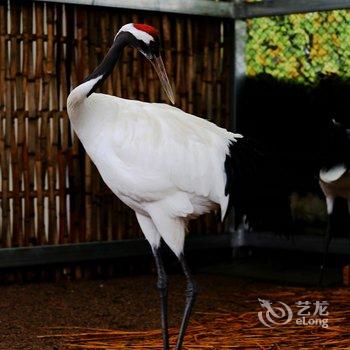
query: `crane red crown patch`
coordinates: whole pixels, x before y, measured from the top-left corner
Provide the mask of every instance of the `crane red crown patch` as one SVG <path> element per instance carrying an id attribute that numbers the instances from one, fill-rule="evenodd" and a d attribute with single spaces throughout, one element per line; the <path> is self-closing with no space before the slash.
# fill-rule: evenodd
<path id="1" fill-rule="evenodd" d="M 152 26 L 144 24 L 140 24 L 136 23 L 137 24 L 133 24 L 133 25 L 136 29 L 141 30 L 149 34 L 154 37 L 157 37 L 159 34 L 158 30 Z"/>

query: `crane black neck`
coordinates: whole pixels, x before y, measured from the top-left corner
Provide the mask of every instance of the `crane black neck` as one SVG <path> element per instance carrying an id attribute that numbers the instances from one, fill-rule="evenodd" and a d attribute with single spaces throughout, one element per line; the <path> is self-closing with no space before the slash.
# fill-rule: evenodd
<path id="1" fill-rule="evenodd" d="M 117 63 L 125 46 L 132 45 L 134 40 L 135 40 L 134 36 L 127 32 L 121 32 L 115 39 L 112 45 L 106 55 L 102 61 L 89 76 L 84 79 L 83 83 L 84 83 L 96 78 L 101 77 L 91 89 L 86 96 L 88 97 L 100 87 L 110 74 L 112 73 L 113 69 Z"/>

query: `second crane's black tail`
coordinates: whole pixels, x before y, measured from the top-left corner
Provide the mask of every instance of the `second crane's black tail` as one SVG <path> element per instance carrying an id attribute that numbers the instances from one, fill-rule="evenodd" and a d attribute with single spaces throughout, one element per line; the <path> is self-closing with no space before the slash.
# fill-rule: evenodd
<path id="1" fill-rule="evenodd" d="M 230 144 L 229 153 L 226 158 L 225 163 L 225 168 L 227 179 L 226 181 L 225 194 L 230 195 L 227 213 L 229 213 L 234 206 L 235 211 L 235 224 L 236 228 L 242 221 L 244 217 L 251 226 L 254 223 L 258 209 L 255 205 L 256 198 L 260 185 L 261 187 L 260 180 L 261 169 L 263 168 L 264 158 L 263 154 L 259 149 L 255 142 L 249 138 L 243 137 Z"/>

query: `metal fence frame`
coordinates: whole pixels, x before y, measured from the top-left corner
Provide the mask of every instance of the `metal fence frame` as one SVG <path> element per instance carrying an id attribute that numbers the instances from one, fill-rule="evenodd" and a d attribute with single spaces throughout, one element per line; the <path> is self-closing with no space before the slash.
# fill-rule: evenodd
<path id="1" fill-rule="evenodd" d="M 244 59 L 245 27 L 243 20 L 249 18 L 268 16 L 342 9 L 350 8 L 350 0 L 265 0 L 254 2 L 247 2 L 243 0 L 235 0 L 231 2 L 221 2 L 206 0 L 34 0 L 34 1 L 63 3 L 81 5 L 100 6 L 136 10 L 173 13 L 188 15 L 206 16 L 232 19 L 234 26 L 233 44 L 234 54 L 232 61 L 231 85 L 232 89 L 231 124 L 233 128 L 237 123 L 237 102 L 239 98 L 240 86 L 245 74 Z M 9 268 L 51 264 L 101 260 L 148 254 L 149 250 L 145 240 L 126 240 L 120 241 L 72 244 L 57 246 L 49 246 L 14 248 L 6 248 L 0 249 L 0 268 Z M 188 249 L 233 248 L 239 248 L 245 246 L 279 248 L 290 250 L 304 250 L 321 252 L 323 248 L 323 239 L 312 237 L 298 237 L 292 240 L 279 237 L 277 238 L 268 233 L 261 233 L 257 234 L 231 231 L 223 235 L 190 237 L 188 244 Z M 331 252 L 344 254 L 348 253 L 347 240 L 343 239 L 335 239 L 332 243 Z"/>
<path id="2" fill-rule="evenodd" d="M 97 242 L 70 244 L 38 246 L 32 247 L 7 248 L 0 250 L 0 269 L 19 268 L 88 262 L 105 261 L 118 259 L 151 256 L 151 250 L 147 241 L 143 239 L 129 239 L 125 240 L 108 242 Z M 292 251 L 322 253 L 324 249 L 324 241 L 322 237 L 308 236 L 297 236 L 290 238 L 279 236 L 269 232 L 249 233 L 240 230 L 236 232 L 218 235 L 190 236 L 187 241 L 185 251 L 197 252 L 201 251 L 230 249 L 236 251 L 242 248 L 257 248 L 280 249 Z M 348 238 L 340 238 L 336 237 L 332 241 L 330 248 L 330 253 L 344 255 L 349 254 L 350 245 Z"/>

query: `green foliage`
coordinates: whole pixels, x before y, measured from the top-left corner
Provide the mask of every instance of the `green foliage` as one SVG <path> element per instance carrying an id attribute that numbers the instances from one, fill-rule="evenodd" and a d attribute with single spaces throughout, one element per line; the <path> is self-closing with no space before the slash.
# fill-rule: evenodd
<path id="1" fill-rule="evenodd" d="M 314 84 L 320 74 L 335 74 L 345 79 L 350 77 L 350 11 L 339 10 L 337 11 L 290 15 L 252 19 L 247 21 L 248 35 L 246 51 L 247 75 L 252 76 L 263 73 L 269 74 L 279 79 L 292 80 L 306 84 Z"/>

